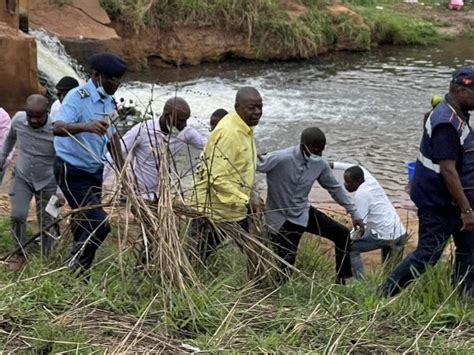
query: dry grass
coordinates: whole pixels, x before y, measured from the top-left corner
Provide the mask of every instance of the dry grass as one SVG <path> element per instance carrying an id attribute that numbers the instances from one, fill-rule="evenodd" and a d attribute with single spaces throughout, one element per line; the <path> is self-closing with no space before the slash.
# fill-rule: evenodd
<path id="1" fill-rule="evenodd" d="M 380 270 L 362 282 L 354 282 L 346 287 L 334 284 L 333 262 L 320 251 L 318 238 L 306 236 L 301 243 L 297 266 L 299 270 L 283 282 L 275 282 L 277 257 L 271 253 L 271 245 L 259 234 L 261 227 L 257 222 L 249 234 L 230 224 L 218 222 L 215 226 L 225 241 L 205 265 L 189 263 L 189 224 L 200 214 L 183 204 L 188 189 L 173 182 L 177 177 L 165 143 L 156 153 L 160 179 L 160 200 L 152 204 L 142 198 L 133 188 L 134 174 L 133 168 L 118 173 L 118 183 L 105 200 L 114 232 L 99 250 L 88 285 L 74 277 L 63 264 L 70 242 L 70 235 L 63 233 L 63 238 L 51 260 L 42 260 L 34 255 L 25 268 L 17 272 L 5 270 L 0 275 L 0 343 L 4 352 L 72 353 L 183 352 L 199 351 L 348 353 L 353 352 L 424 353 L 442 351 L 470 353 L 474 350 L 474 313 L 471 300 L 463 299 L 449 286 L 448 275 L 452 266 L 446 260 L 429 270 L 417 283 L 395 298 L 383 300 L 375 297 L 376 286 L 385 277 L 385 270 Z M 137 246 L 147 242 L 150 252 L 145 266 L 137 262 Z M 3 244 L 8 240 L 8 222 L 0 225 Z M 133 161 L 129 155 L 127 165 Z"/>

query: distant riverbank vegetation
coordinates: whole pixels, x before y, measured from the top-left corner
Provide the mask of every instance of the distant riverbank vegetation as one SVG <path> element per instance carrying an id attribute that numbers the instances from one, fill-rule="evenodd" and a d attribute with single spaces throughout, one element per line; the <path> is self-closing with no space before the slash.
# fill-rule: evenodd
<path id="1" fill-rule="evenodd" d="M 179 26 L 214 27 L 248 36 L 249 42 L 262 57 L 271 57 L 273 52 L 289 51 L 302 58 L 314 56 L 331 48 L 357 50 L 366 50 L 375 44 L 384 44 L 425 45 L 434 43 L 440 39 L 433 22 L 415 15 L 396 11 L 390 3 L 379 6 L 378 1 L 368 0 L 349 1 L 341 6 L 322 0 L 283 1 L 277 0 L 159 0 L 101 0 L 101 4 L 113 20 L 126 24 L 132 29 L 137 32 L 144 28 L 169 28 Z"/>

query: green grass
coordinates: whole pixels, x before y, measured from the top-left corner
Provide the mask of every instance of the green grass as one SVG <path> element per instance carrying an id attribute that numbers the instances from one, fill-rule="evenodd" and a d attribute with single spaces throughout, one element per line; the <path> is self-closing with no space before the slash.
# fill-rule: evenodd
<path id="1" fill-rule="evenodd" d="M 348 5 L 355 6 L 354 10 L 360 15 L 365 23 L 361 23 L 360 18 L 351 16 L 331 16 L 323 7 L 330 2 L 325 0 L 306 0 L 302 2 L 308 10 L 298 18 L 291 18 L 278 0 L 166 0 L 162 1 L 146 0 L 141 1 L 123 0 L 101 0 L 102 5 L 111 17 L 138 31 L 144 27 L 172 28 L 178 26 L 211 27 L 233 32 L 237 32 L 246 34 L 257 59 L 268 59 L 274 57 L 285 58 L 307 58 L 315 56 L 334 47 L 339 48 L 339 44 L 344 43 L 343 49 L 367 50 L 375 43 L 416 44 L 431 44 L 439 38 L 432 22 L 412 15 L 407 15 L 388 9 L 381 12 L 374 7 L 381 2 L 373 0 L 348 1 Z M 394 4 L 394 1 L 388 0 L 388 4 Z"/>
<path id="2" fill-rule="evenodd" d="M 321 249 L 318 238 L 306 236 L 302 242 L 297 264 L 310 278 L 297 275 L 279 288 L 262 288 L 248 282 L 245 275 L 245 259 L 234 245 L 225 245 L 211 259 L 210 271 L 201 270 L 199 274 L 203 287 L 189 290 L 187 295 L 159 284 L 158 280 L 134 269 L 135 260 L 128 252 L 118 259 L 117 238 L 111 235 L 99 251 L 92 274 L 92 282 L 88 285 L 74 278 L 67 269 L 59 269 L 61 259 L 58 255 L 49 263 L 34 256 L 23 270 L 15 272 L 4 270 L 0 274 L 0 351 L 45 353 L 72 352 L 86 353 L 112 351 L 154 351 L 166 349 L 175 352 L 180 344 L 184 343 L 208 352 L 271 352 L 360 353 L 377 352 L 400 353 L 404 351 L 419 353 L 437 352 L 441 349 L 448 353 L 472 353 L 474 349 L 474 314 L 473 301 L 460 298 L 449 285 L 450 265 L 445 261 L 430 269 L 420 280 L 394 299 L 380 299 L 375 296 L 376 287 L 384 277 L 383 271 L 372 272 L 365 281 L 342 286 L 333 284 L 334 277 L 333 262 Z M 9 243 L 8 222 L 0 221 L 1 251 L 6 251 Z M 65 245 L 59 250 L 68 250 Z"/>
<path id="3" fill-rule="evenodd" d="M 385 44 L 408 45 L 427 45 L 435 43 L 439 41 L 441 37 L 437 33 L 434 24 L 430 21 L 411 15 L 398 13 L 392 10 L 388 9 L 381 11 L 358 7 L 357 12 L 363 17 L 366 24 L 370 27 L 372 36 L 372 41 L 376 43 Z"/>

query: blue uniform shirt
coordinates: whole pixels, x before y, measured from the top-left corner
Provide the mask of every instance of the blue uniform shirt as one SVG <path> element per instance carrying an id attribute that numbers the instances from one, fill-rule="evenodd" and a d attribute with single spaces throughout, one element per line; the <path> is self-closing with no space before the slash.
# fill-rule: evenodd
<path id="1" fill-rule="evenodd" d="M 57 157 L 78 168 L 86 171 L 92 173 L 96 172 L 103 167 L 107 150 L 107 144 L 116 130 L 111 126 L 107 129 L 107 133 L 103 136 L 87 132 L 77 134 L 73 136 L 60 137 L 56 136 L 54 139 L 54 145 Z M 101 97 L 92 81 L 88 80 L 85 84 L 71 90 L 63 100 L 60 110 L 52 122 L 63 121 L 67 123 L 84 123 L 96 120 L 104 120 L 107 118 L 102 114 L 110 114 L 112 117 L 115 110 L 115 105 L 112 97 Z"/>

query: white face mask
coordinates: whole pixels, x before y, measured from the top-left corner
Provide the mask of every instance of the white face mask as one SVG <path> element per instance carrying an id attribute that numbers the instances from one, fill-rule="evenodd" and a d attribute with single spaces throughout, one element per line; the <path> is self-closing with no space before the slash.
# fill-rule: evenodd
<path id="1" fill-rule="evenodd" d="M 313 163 L 316 163 L 322 161 L 322 159 L 323 159 L 321 155 L 312 154 L 309 150 L 307 146 L 305 144 L 304 147 L 306 151 L 309 155 L 304 157 L 309 161 Z"/>
<path id="2" fill-rule="evenodd" d="M 100 74 L 99 76 L 99 84 L 98 82 L 99 86 L 98 85 L 97 90 L 101 96 L 106 97 L 112 96 L 108 94 L 105 90 L 102 85 L 102 78 Z"/>
<path id="3" fill-rule="evenodd" d="M 315 163 L 322 161 L 322 156 L 313 154 L 310 153 L 309 157 L 308 158 L 309 161 Z"/>

